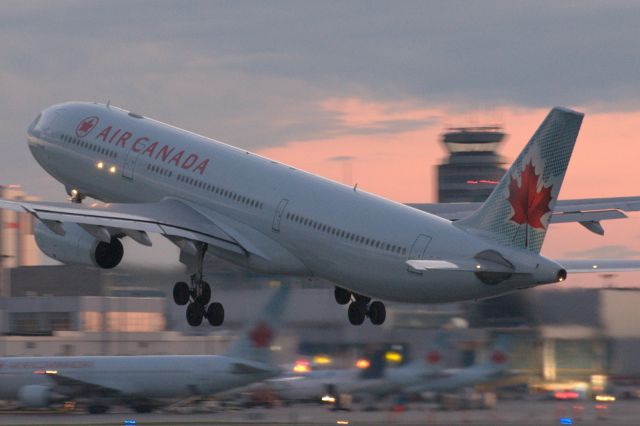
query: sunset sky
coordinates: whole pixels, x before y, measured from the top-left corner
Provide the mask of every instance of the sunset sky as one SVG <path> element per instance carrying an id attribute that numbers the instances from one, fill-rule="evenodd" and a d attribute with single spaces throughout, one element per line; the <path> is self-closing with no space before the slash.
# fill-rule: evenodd
<path id="1" fill-rule="evenodd" d="M 401 202 L 435 201 L 434 166 L 446 157 L 438 136 L 449 126 L 500 124 L 509 135 L 501 152 L 509 163 L 516 156 L 550 108 L 561 104 L 587 113 L 561 193 L 561 199 L 640 195 L 638 158 L 640 137 L 640 3 L 632 1 L 551 1 L 529 2 L 494 1 L 400 2 L 376 1 L 321 2 L 261 1 L 221 2 L 106 1 L 102 2 L 3 1 L 0 14 L 0 184 L 22 184 L 26 191 L 49 200 L 64 200 L 64 190 L 38 167 L 26 148 L 25 128 L 42 107 L 69 100 L 94 100 L 111 103 L 313 172 Z M 575 224 L 553 226 L 542 250 L 553 257 L 589 256 L 640 257 L 640 221 L 633 219 L 608 224 L 606 237 L 594 236 Z M 158 252 L 137 250 L 142 261 L 158 256 Z"/>

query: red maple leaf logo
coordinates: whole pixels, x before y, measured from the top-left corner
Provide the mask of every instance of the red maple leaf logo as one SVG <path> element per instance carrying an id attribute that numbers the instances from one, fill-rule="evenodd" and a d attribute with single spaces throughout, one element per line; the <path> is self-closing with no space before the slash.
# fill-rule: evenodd
<path id="1" fill-rule="evenodd" d="M 521 174 L 520 179 L 521 182 L 519 186 L 516 178 L 511 177 L 509 188 L 509 200 L 514 212 L 510 220 L 518 224 L 527 224 L 534 228 L 545 229 L 546 225 L 542 222 L 542 218 L 546 213 L 551 211 L 549 207 L 552 186 L 546 187 L 543 186 L 539 192 L 537 189 L 540 177 L 536 173 L 531 161 L 525 167 Z"/>
<path id="2" fill-rule="evenodd" d="M 255 347 L 265 347 L 269 345 L 273 336 L 272 330 L 263 322 L 259 322 L 256 326 L 251 332 L 249 336 Z"/>
<path id="3" fill-rule="evenodd" d="M 93 130 L 98 123 L 99 119 L 95 116 L 91 116 L 84 119 L 77 125 L 76 130 L 76 135 L 79 137 L 83 137 Z"/>
<path id="4" fill-rule="evenodd" d="M 496 364 L 502 364 L 506 362 L 507 361 L 507 357 L 503 352 L 499 351 L 494 351 L 491 357 L 492 362 Z"/>
<path id="5" fill-rule="evenodd" d="M 427 352 L 426 359 L 427 363 L 432 364 L 436 364 L 440 361 L 442 357 L 440 353 L 436 351 L 432 351 L 428 353 Z"/>

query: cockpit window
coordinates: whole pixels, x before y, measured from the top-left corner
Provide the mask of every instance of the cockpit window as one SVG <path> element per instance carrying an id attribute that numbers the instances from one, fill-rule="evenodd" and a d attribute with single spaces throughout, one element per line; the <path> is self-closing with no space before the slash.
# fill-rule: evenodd
<path id="1" fill-rule="evenodd" d="M 42 113 L 40 113 L 33 121 L 29 127 L 31 129 L 35 128 L 35 127 L 38 123 L 40 120 L 42 116 Z"/>

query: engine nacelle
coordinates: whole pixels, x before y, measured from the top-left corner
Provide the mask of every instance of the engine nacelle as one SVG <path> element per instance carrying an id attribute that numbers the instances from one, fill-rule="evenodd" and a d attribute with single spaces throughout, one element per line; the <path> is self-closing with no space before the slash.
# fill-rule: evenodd
<path id="1" fill-rule="evenodd" d="M 53 401 L 53 394 L 50 388 L 44 385 L 26 385 L 19 389 L 17 397 L 21 404 L 24 406 L 32 408 L 44 408 L 49 406 Z"/>
<path id="2" fill-rule="evenodd" d="M 63 223 L 65 234 L 61 235 L 56 234 L 41 222 L 37 220 L 34 231 L 36 242 L 41 251 L 48 256 L 63 263 L 96 266 L 105 269 L 111 269 L 118 265 L 122 259 L 124 251 L 122 244 L 118 238 L 112 237 L 110 243 L 106 243 L 100 240 L 75 223 Z"/>

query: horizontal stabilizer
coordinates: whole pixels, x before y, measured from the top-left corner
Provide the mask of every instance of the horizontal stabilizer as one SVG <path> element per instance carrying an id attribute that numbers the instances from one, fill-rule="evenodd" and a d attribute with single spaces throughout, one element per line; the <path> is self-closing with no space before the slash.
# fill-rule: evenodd
<path id="1" fill-rule="evenodd" d="M 570 273 L 582 273 L 605 272 L 625 272 L 640 271 L 640 260 L 625 260 L 603 259 L 573 259 L 569 260 L 556 260 Z"/>

